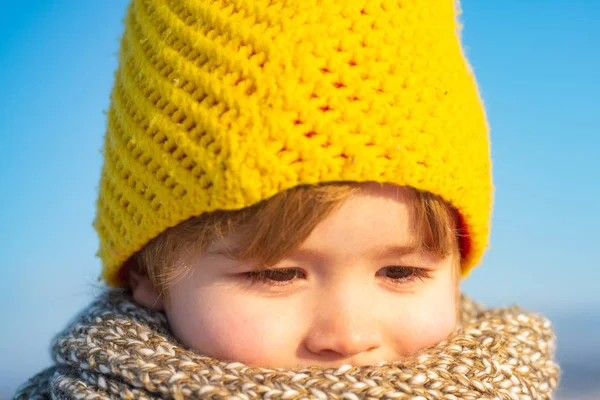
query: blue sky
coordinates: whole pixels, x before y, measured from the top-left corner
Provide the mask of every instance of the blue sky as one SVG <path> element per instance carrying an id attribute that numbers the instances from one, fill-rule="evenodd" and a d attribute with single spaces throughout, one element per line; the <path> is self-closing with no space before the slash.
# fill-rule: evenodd
<path id="1" fill-rule="evenodd" d="M 465 290 L 478 300 L 491 304 L 517 303 L 553 315 L 569 315 L 600 308 L 600 271 L 596 257 L 598 246 L 600 181 L 598 115 L 600 108 L 600 54 L 598 50 L 600 1 L 489 1 L 463 0 L 464 44 L 479 81 L 492 129 L 491 133 L 496 197 L 490 249 L 483 262 L 464 283 Z M 0 398 L 14 389 L 14 385 L 49 362 L 47 346 L 49 339 L 98 291 L 99 260 L 95 256 L 98 241 L 92 228 L 101 158 L 100 152 L 105 125 L 103 110 L 107 109 L 126 0 L 87 1 L 56 0 L 3 3 L 0 18 L 0 150 L 0 242 L 3 255 L 0 270 L 1 321 L 9 321 L 0 332 Z"/>

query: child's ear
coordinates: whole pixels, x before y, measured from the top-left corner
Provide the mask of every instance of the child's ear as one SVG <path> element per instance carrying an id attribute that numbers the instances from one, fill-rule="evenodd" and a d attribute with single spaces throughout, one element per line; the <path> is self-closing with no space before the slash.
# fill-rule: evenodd
<path id="1" fill-rule="evenodd" d="M 135 302 L 147 308 L 155 310 L 164 310 L 164 302 L 162 297 L 156 290 L 147 274 L 141 274 L 132 267 L 128 272 L 129 280 L 129 284 L 132 290 Z"/>

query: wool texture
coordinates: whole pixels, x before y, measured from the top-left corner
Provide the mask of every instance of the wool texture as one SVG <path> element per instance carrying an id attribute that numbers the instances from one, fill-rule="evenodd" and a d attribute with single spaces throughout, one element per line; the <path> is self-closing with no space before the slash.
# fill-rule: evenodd
<path id="1" fill-rule="evenodd" d="M 127 15 L 108 116 L 95 226 L 99 236 L 104 279 L 109 286 L 124 286 L 120 270 L 124 263 L 154 237 L 185 220 L 211 211 L 242 209 L 298 185 L 345 181 L 356 182 L 374 181 L 409 186 L 441 196 L 458 210 L 462 223 L 462 271 L 464 276 L 478 263 L 487 245 L 493 193 L 488 129 L 475 78 L 461 48 L 457 0 L 132 0 Z"/>
<path id="2" fill-rule="evenodd" d="M 255 368 L 234 362 L 227 362 L 200 355 L 178 344 L 170 332 L 165 314 L 138 307 L 125 290 L 113 289 L 101 296 L 53 341 L 54 366 L 37 375 L 21 387 L 14 399 L 197 399 L 201 398 L 220 399 L 354 399 L 473 400 L 477 399 L 502 400 L 535 400 L 550 399 L 557 384 L 559 369 L 553 361 L 555 338 L 548 321 L 541 316 L 525 313 L 517 308 L 486 309 L 464 297 L 461 301 L 461 326 L 447 340 L 402 361 L 371 366 L 342 366 L 336 369 L 309 368 L 301 370 L 282 370 Z"/>

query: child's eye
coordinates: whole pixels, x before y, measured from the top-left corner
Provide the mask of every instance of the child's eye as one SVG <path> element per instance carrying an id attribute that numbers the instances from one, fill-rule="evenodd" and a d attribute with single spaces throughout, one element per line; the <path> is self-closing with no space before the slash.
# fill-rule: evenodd
<path id="1" fill-rule="evenodd" d="M 391 267 L 386 267 L 379 270 L 376 275 L 378 276 L 382 276 L 385 278 L 395 282 L 408 282 L 417 279 L 424 280 L 422 279 L 430 278 L 430 274 L 426 270 L 422 268 L 407 267 L 399 266 L 389 266 Z"/>
<path id="2" fill-rule="evenodd" d="M 306 278 L 306 274 L 302 270 L 295 268 L 284 268 L 280 269 L 269 269 L 247 272 L 249 273 L 244 274 L 247 279 L 253 283 L 263 283 L 269 285 L 287 285 L 298 279 L 302 279 Z"/>

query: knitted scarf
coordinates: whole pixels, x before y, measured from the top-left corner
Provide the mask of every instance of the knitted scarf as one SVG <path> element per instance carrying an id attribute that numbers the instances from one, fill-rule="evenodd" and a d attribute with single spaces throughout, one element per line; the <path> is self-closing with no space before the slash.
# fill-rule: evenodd
<path id="1" fill-rule="evenodd" d="M 557 382 L 559 370 L 553 359 L 555 339 L 548 321 L 542 317 L 524 313 L 516 308 L 486 310 L 463 296 L 461 326 L 445 341 L 399 362 L 357 367 L 347 365 L 334 369 L 309 368 L 301 370 L 279 370 L 250 367 L 237 362 L 226 362 L 200 355 L 180 345 L 170 333 L 165 314 L 138 307 L 124 290 L 111 290 L 100 297 L 54 340 L 52 350 L 55 365 L 42 372 L 25 383 L 15 395 L 15 399 L 184 399 L 199 398 L 222 399 L 377 399 L 519 399 L 550 399 Z"/>

